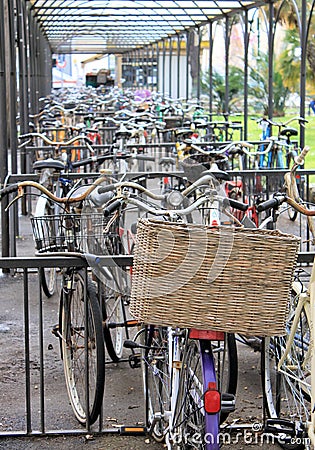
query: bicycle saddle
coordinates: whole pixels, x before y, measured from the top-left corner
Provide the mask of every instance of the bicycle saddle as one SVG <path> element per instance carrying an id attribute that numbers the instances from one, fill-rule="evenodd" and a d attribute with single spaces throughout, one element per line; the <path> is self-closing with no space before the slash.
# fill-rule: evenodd
<path id="1" fill-rule="evenodd" d="M 281 130 L 280 135 L 289 138 L 292 136 L 296 136 L 298 135 L 298 131 L 294 128 L 283 128 L 285 129 Z"/>
<path id="2" fill-rule="evenodd" d="M 228 173 L 217 168 L 218 169 L 212 170 L 206 170 L 201 173 L 201 176 L 208 175 L 213 175 L 216 179 L 221 180 L 227 181 L 231 178 L 230 177 Z"/>
<path id="3" fill-rule="evenodd" d="M 182 128 L 184 129 L 179 129 L 175 131 L 176 136 L 181 136 L 190 135 L 192 134 L 192 130 L 189 128 Z"/>
<path id="4" fill-rule="evenodd" d="M 57 171 L 61 171 L 65 169 L 65 166 L 63 162 L 58 160 L 51 159 L 47 159 L 45 160 L 35 161 L 33 165 L 33 169 L 36 170 L 49 169 L 53 169 Z"/>
<path id="5" fill-rule="evenodd" d="M 171 157 L 162 157 L 159 161 L 159 165 L 168 164 L 176 165 L 175 164 L 176 161 L 175 158 Z"/>
<path id="6" fill-rule="evenodd" d="M 128 138 L 131 137 L 132 133 L 133 132 L 128 130 L 125 130 L 121 131 L 116 131 L 115 135 L 116 139 L 124 138 Z"/>

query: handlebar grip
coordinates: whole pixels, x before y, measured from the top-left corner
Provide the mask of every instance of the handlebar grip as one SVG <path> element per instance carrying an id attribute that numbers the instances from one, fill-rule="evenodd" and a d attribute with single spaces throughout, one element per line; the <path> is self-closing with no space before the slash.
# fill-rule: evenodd
<path id="1" fill-rule="evenodd" d="M 115 185 L 114 184 L 110 184 L 105 186 L 100 186 L 97 190 L 98 194 L 101 194 L 112 191 L 115 189 Z"/>
<path id="2" fill-rule="evenodd" d="M 269 209 L 276 208 L 285 200 L 285 197 L 283 196 L 281 197 L 275 197 L 259 204 L 256 207 L 257 211 L 260 212 L 265 211 Z"/>
<path id="3" fill-rule="evenodd" d="M 310 149 L 309 146 L 305 146 L 302 151 L 300 155 L 298 155 L 295 159 L 295 163 L 298 165 L 302 165 L 304 162 L 306 156 Z"/>
<path id="4" fill-rule="evenodd" d="M 31 138 L 33 137 L 33 134 L 32 133 L 28 133 L 26 134 L 20 135 L 19 134 L 18 139 L 22 139 Z"/>
<path id="5" fill-rule="evenodd" d="M 110 215 L 120 207 L 122 203 L 122 199 L 119 199 L 115 200 L 110 204 L 106 207 L 104 208 L 103 212 L 105 217 L 107 217 Z"/>
<path id="6" fill-rule="evenodd" d="M 241 211 L 247 211 L 249 205 L 229 198 L 229 203 L 231 207 L 237 209 Z"/>
<path id="7" fill-rule="evenodd" d="M 7 195 L 14 192 L 18 190 L 19 185 L 18 183 L 14 183 L 0 190 L 0 199 L 6 195 Z"/>

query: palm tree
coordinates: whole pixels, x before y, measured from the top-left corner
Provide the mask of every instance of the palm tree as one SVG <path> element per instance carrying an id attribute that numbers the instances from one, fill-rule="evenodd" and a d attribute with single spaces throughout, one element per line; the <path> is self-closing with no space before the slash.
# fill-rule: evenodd
<path id="1" fill-rule="evenodd" d="M 268 54 L 260 52 L 259 56 L 256 57 L 256 67 L 250 67 L 249 74 L 249 86 L 248 90 L 249 94 L 249 103 L 252 103 L 253 108 L 261 112 L 265 115 L 268 114 Z M 284 116 L 285 104 L 290 94 L 290 89 L 285 85 L 281 70 L 280 60 L 279 59 L 274 62 L 273 83 L 273 116 Z"/>
<path id="2" fill-rule="evenodd" d="M 242 98 L 243 94 L 243 86 L 244 72 L 241 68 L 234 66 L 230 66 L 229 75 L 229 106 L 238 101 Z M 226 110 L 225 105 L 225 77 L 215 70 L 212 77 L 213 87 L 212 86 L 213 91 L 214 99 L 217 105 L 217 112 L 220 113 Z M 209 71 L 208 73 L 203 74 L 201 80 L 201 88 L 202 94 L 207 95 L 210 89 L 209 80 Z"/>
<path id="3" fill-rule="evenodd" d="M 277 4 L 275 4 L 275 15 L 279 17 L 279 22 L 287 29 L 285 41 L 289 46 L 288 52 L 284 52 L 283 58 L 283 74 L 287 84 L 289 85 L 299 79 L 300 73 L 296 71 L 299 66 L 298 58 L 299 54 L 298 50 L 301 47 L 299 34 L 300 32 L 298 24 L 298 17 L 293 2 L 284 2 L 286 3 L 279 2 L 278 8 L 281 3 L 281 9 L 277 9 Z M 307 77 L 309 85 L 314 91 L 315 73 L 315 42 L 310 37 L 315 35 L 315 20 L 310 20 L 309 36 L 307 41 L 306 56 L 309 67 L 308 68 Z M 310 18 L 310 12 L 311 2 L 305 2 L 308 9 L 307 20 Z M 299 11 L 301 11 L 301 4 L 302 0 L 296 0 L 295 4 L 297 5 Z M 293 66 L 289 67 L 291 63 Z"/>

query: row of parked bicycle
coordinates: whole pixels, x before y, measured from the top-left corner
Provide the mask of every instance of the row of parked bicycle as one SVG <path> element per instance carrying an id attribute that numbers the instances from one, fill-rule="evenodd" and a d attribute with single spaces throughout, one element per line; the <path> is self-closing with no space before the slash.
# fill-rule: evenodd
<path id="1" fill-rule="evenodd" d="M 315 415 L 313 405 L 315 390 L 313 360 L 313 290 L 303 286 L 301 270 L 294 273 L 300 239 L 273 230 L 286 203 L 292 211 L 311 217 L 315 214 L 305 203 L 296 179 L 296 171 L 304 162 L 308 149 L 301 151 L 289 141 L 296 133 L 281 123 L 278 137 L 255 142 L 219 141 L 209 135 L 213 123 L 200 114 L 200 105 L 195 104 L 190 108 L 180 108 L 179 103 L 140 90 L 136 100 L 133 93 L 113 91 L 92 104 L 85 96 L 80 102 L 63 98 L 64 105 L 51 100 L 37 117 L 33 132 L 20 137 L 24 146 L 34 157 L 34 169 L 40 172 L 39 182 L 25 181 L 2 187 L 1 197 L 14 196 L 9 206 L 18 198 L 35 195 L 36 202 L 31 220 L 37 253 L 82 256 L 90 266 L 87 273 L 76 267 L 62 268 L 59 322 L 52 330 L 59 340 L 69 400 L 77 420 L 89 429 L 98 418 L 106 401 L 104 397 L 106 348 L 111 361 L 119 362 L 127 351 L 131 368 L 142 369 L 145 398 L 147 431 L 158 441 L 164 441 L 168 449 L 191 448 L 215 450 L 220 448 L 220 429 L 234 410 L 238 379 L 237 340 L 261 351 L 264 406 L 268 417 L 264 424 L 264 431 L 276 437 L 284 448 L 313 448 Z M 281 149 L 290 149 L 292 161 L 288 171 L 274 187 L 275 191 L 271 197 L 258 170 L 262 157 Z M 58 274 L 56 268 L 40 269 L 41 285 L 47 297 L 54 295 Z M 256 168 L 252 176 L 254 188 L 237 174 L 231 181 L 227 169 Z M 167 127 L 169 111 L 181 118 L 180 126 Z M 53 124 L 48 131 L 48 116 L 57 113 L 61 126 Z M 84 127 L 66 120 L 83 117 Z M 303 124 L 304 118 L 293 118 Z"/>

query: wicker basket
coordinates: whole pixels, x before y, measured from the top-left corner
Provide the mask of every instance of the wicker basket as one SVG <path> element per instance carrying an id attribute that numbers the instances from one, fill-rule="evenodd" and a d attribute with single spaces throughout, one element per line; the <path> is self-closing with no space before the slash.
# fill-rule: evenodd
<path id="1" fill-rule="evenodd" d="M 140 219 L 138 223 L 132 280 L 132 289 L 130 309 L 132 314 L 143 323 L 152 323 L 160 325 L 213 330 L 263 336 L 276 336 L 285 334 L 285 326 L 290 289 L 299 245 L 299 238 L 276 231 L 225 227 L 212 228 L 207 226 L 192 224 L 172 223 L 146 219 Z"/>

